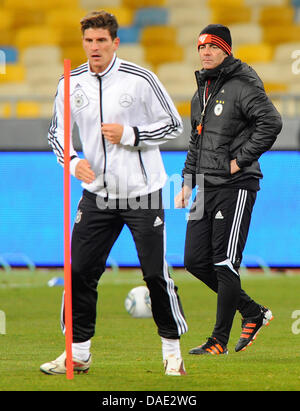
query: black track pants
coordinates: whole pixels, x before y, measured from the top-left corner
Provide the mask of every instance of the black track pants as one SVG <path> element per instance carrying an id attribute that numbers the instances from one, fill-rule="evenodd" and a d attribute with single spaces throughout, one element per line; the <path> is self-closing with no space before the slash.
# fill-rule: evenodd
<path id="1" fill-rule="evenodd" d="M 259 315 L 259 305 L 248 296 L 241 288 L 240 279 L 238 270 L 240 265 L 248 233 L 252 211 L 256 197 L 256 192 L 239 189 L 223 189 L 208 191 L 204 195 L 198 192 L 194 205 L 197 203 L 198 211 L 202 211 L 200 218 L 193 218 L 192 207 L 187 227 L 185 247 L 185 266 L 187 270 L 197 277 L 218 294 L 216 324 L 212 335 L 227 345 L 234 316 L 237 308 L 244 317 Z"/>
<path id="2" fill-rule="evenodd" d="M 168 268 L 165 258 L 165 233 L 164 212 L 161 199 L 161 190 L 139 199 L 134 203 L 134 208 L 126 201 L 100 204 L 94 194 L 84 191 L 78 207 L 77 216 L 72 235 L 72 298 L 73 320 L 73 342 L 84 342 L 94 336 L 96 320 L 97 290 L 98 282 L 106 267 L 106 260 L 125 223 L 130 230 L 135 243 L 145 282 L 150 292 L 153 317 L 158 329 L 158 334 L 163 337 L 175 339 L 187 331 L 187 326 L 176 287 L 169 275 Z M 138 202 L 140 202 L 141 207 L 135 209 Z M 154 203 L 157 209 L 152 209 Z M 150 205 L 150 195 L 152 203 Z"/>

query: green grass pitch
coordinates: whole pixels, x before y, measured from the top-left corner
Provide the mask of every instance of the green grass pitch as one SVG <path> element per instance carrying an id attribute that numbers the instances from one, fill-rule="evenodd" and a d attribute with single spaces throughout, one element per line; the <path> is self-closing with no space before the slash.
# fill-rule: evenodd
<path id="1" fill-rule="evenodd" d="M 64 376 L 48 376 L 39 371 L 40 364 L 56 358 L 64 349 L 65 340 L 61 333 L 59 323 L 62 286 L 48 287 L 47 281 L 56 276 L 64 276 L 62 271 L 38 270 L 34 272 L 20 270 L 7 273 L 0 271 L 0 309 L 6 313 L 6 335 L 0 335 L 0 391 L 246 391 L 298 391 L 300 387 L 300 363 L 299 348 L 300 338 L 296 321 L 292 316 L 300 307 L 299 293 L 300 287 L 300 275 L 286 273 L 269 275 L 253 274 L 242 276 L 242 286 L 256 301 L 271 308 L 275 317 L 268 328 L 264 326 L 253 345 L 243 352 L 235 353 L 234 348 L 241 331 L 240 314 L 236 315 L 228 347 L 229 356 L 192 356 L 188 354 L 189 349 L 204 342 L 211 333 L 215 321 L 216 295 L 189 274 L 181 270 L 175 270 L 172 276 L 179 290 L 189 328 L 189 332 L 181 338 L 181 349 L 188 375 L 180 377 L 164 376 L 161 352 L 161 343 L 152 319 L 135 319 L 130 317 L 124 307 L 124 299 L 131 288 L 143 284 L 141 272 L 137 269 L 115 272 L 108 270 L 103 276 L 99 284 L 98 318 L 96 334 L 92 341 L 93 364 L 88 374 L 75 374 L 71 381 Z"/>

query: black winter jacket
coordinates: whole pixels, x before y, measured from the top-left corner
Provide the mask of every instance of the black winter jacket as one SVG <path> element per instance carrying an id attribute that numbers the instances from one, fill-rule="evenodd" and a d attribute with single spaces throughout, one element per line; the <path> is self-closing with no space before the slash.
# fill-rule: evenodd
<path id="1" fill-rule="evenodd" d="M 258 161 L 259 157 L 273 145 L 282 127 L 281 116 L 267 96 L 262 82 L 257 74 L 251 67 L 230 55 L 216 69 L 196 71 L 198 90 L 193 97 L 191 104 L 191 120 L 192 130 L 188 153 L 183 171 L 184 184 L 194 187 L 196 183 L 196 174 L 204 174 L 204 183 L 206 188 L 215 188 L 221 186 L 235 187 L 249 189 L 259 189 L 259 179 L 263 177 Z M 205 90 L 205 85 L 208 78 L 212 79 L 212 84 L 209 89 L 209 93 L 212 93 L 206 108 L 201 135 L 198 134 L 197 126 L 199 125 L 203 106 L 203 94 Z M 235 158 L 241 170 L 233 175 L 230 174 L 230 161 Z"/>

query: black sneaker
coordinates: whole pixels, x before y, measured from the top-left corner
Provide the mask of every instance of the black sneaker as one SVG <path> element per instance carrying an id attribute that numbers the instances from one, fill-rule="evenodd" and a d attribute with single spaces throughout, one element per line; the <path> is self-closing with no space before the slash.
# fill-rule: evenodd
<path id="1" fill-rule="evenodd" d="M 206 343 L 200 346 L 194 348 L 189 351 L 189 354 L 202 355 L 209 354 L 213 355 L 228 354 L 228 351 L 226 346 L 220 342 L 214 337 L 209 337 Z"/>
<path id="2" fill-rule="evenodd" d="M 240 351 L 244 351 L 248 346 L 252 345 L 252 344 L 256 338 L 258 333 L 263 326 L 267 326 L 272 319 L 274 318 L 271 311 L 268 308 L 261 306 L 261 314 L 256 317 L 248 318 L 242 318 L 242 332 L 239 340 L 235 348 L 236 352 Z"/>

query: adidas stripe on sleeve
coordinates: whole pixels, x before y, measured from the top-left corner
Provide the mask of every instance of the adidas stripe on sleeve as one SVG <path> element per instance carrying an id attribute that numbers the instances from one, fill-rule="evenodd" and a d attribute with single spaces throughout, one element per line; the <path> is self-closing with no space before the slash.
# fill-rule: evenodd
<path id="1" fill-rule="evenodd" d="M 144 87 L 145 99 L 147 105 L 147 109 L 150 113 L 151 118 L 157 119 L 157 121 L 153 123 L 136 127 L 134 128 L 136 140 L 135 141 L 135 145 L 140 145 L 144 144 L 151 145 L 155 145 L 160 144 L 177 137 L 182 131 L 182 121 L 173 103 L 165 89 L 156 76 L 147 70 L 135 65 L 123 61 L 120 66 L 119 71 L 131 74 L 133 76 L 139 77 L 145 80 L 147 87 Z"/>

